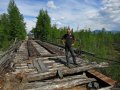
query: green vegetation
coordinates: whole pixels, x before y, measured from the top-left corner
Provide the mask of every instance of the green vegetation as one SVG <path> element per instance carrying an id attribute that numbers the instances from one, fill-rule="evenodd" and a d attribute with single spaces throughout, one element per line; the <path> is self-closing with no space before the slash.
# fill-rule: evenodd
<path id="1" fill-rule="evenodd" d="M 8 14 L 5 13 L 0 15 L 0 49 L 5 50 L 6 50 L 15 39 L 16 38 L 17 40 L 21 40 L 25 39 L 26 34 L 25 25 L 23 18 L 24 17 L 20 14 L 19 10 L 16 5 L 14 1 L 15 0 L 10 0 L 8 8 Z"/>
<path id="2" fill-rule="evenodd" d="M 34 30 L 35 38 L 37 38 L 43 40 L 49 40 L 47 39 L 51 36 L 49 35 L 50 31 L 49 33 L 51 26 L 50 18 L 47 12 L 48 11 L 44 11 L 42 8 L 42 11 L 41 9 L 37 18 L 37 21 L 35 29 L 34 28 L 35 32 Z"/>
<path id="3" fill-rule="evenodd" d="M 35 39 L 39 39 L 43 41 L 47 41 L 54 42 L 56 43 L 60 41 L 60 37 L 67 31 L 64 30 L 68 29 L 66 27 L 58 29 L 57 28 L 55 24 L 52 26 L 51 25 L 51 20 L 50 16 L 49 16 L 47 11 L 42 9 L 41 9 L 37 18 L 37 22 L 35 28 L 34 27 L 31 31 L 31 33 L 35 33 L 34 34 Z"/>
<path id="4" fill-rule="evenodd" d="M 106 32 L 104 29 L 99 32 L 98 33 L 90 31 L 91 30 L 82 30 L 74 33 L 77 38 L 80 39 L 80 45 L 83 51 L 84 50 L 90 52 L 96 53 L 94 54 L 98 56 L 98 57 L 105 58 L 110 58 L 109 54 L 110 56 L 112 53 L 112 51 L 111 51 L 113 47 L 112 46 L 113 41 L 114 43 L 113 39 L 114 35 L 110 32 Z"/>

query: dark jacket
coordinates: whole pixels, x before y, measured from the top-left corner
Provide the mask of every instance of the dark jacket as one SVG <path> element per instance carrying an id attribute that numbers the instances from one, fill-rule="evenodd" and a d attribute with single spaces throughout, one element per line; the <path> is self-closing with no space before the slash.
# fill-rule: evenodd
<path id="1" fill-rule="evenodd" d="M 70 34 L 72 35 L 66 34 L 64 36 L 63 34 L 62 40 L 65 40 L 65 47 L 69 47 L 69 49 L 72 45 L 74 41 L 75 40 L 74 35 Z"/>

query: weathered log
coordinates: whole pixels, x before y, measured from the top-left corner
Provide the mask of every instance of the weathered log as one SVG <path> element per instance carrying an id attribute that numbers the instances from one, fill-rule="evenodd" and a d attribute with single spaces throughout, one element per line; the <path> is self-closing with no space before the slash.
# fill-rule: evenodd
<path id="1" fill-rule="evenodd" d="M 39 54 L 44 56 L 45 55 L 51 55 L 51 53 L 49 52 L 44 48 L 34 41 L 31 41 L 31 42 L 36 49 L 38 53 L 39 51 Z"/>
<path id="2" fill-rule="evenodd" d="M 35 41 L 45 48 L 50 52 L 53 54 L 60 55 L 64 55 L 64 52 L 60 50 L 60 47 L 58 47 L 49 43 L 44 42 L 40 41 Z"/>
<path id="3" fill-rule="evenodd" d="M 55 61 L 51 60 L 44 60 L 43 62 L 47 64 L 48 63 L 55 63 Z"/>
<path id="4" fill-rule="evenodd" d="M 31 41 L 29 40 L 27 41 L 27 45 L 28 53 L 29 57 L 35 56 L 39 56 L 39 54 L 36 49 L 33 45 Z"/>
<path id="5" fill-rule="evenodd" d="M 37 43 L 43 47 L 51 53 L 54 54 L 56 53 L 47 47 L 50 47 L 48 45 L 46 46 L 47 45 L 43 42 L 39 41 L 40 42 L 36 41 Z"/>
<path id="6" fill-rule="evenodd" d="M 44 55 L 41 55 L 41 57 L 53 57 L 57 55 L 55 54 L 48 54 Z"/>
<path id="7" fill-rule="evenodd" d="M 65 67 L 59 67 L 51 68 L 50 67 L 49 72 L 54 72 L 55 70 L 55 72 L 59 70 L 61 71 L 65 69 L 69 69 L 68 68 L 64 66 Z"/>
<path id="8" fill-rule="evenodd" d="M 19 64 L 15 64 L 15 66 L 27 66 L 27 63 L 17 63 Z"/>
<path id="9" fill-rule="evenodd" d="M 47 59 L 51 59 L 64 57 L 66 56 L 58 56 L 56 55 L 52 57 L 47 56 L 45 57 L 39 57 L 38 59 L 46 60 Z"/>
<path id="10" fill-rule="evenodd" d="M 15 69 L 15 72 L 12 73 L 22 72 L 20 71 L 25 71 L 27 73 L 35 72 L 39 73 L 35 70 L 37 69 L 31 69 L 26 68 L 22 69 Z"/>
<path id="11" fill-rule="evenodd" d="M 32 75 L 28 75 L 27 77 L 28 81 L 33 81 L 46 79 L 51 77 L 55 77 L 57 72 L 57 70 L 56 71 L 52 70 L 54 71 L 51 71 L 43 73 L 36 74 Z M 70 68 L 68 68 L 61 70 L 58 68 L 58 70 L 59 70 L 62 71 L 63 75 L 67 75 L 81 72 L 86 71 L 90 69 L 94 68 L 94 66 L 88 65 L 87 66 L 77 67 L 69 69 Z"/>
<path id="12" fill-rule="evenodd" d="M 27 43 L 28 42 L 24 41 L 19 48 L 17 53 L 15 55 L 15 59 L 14 57 L 13 62 L 18 64 L 18 63 L 22 65 L 23 61 L 28 60 L 28 51 L 26 47 L 27 47 Z"/>
<path id="13" fill-rule="evenodd" d="M 31 72 L 28 73 L 32 75 L 34 74 L 37 74 L 39 72 L 35 71 L 33 71 Z"/>
<path id="14" fill-rule="evenodd" d="M 68 76 L 62 79 L 57 79 L 59 78 L 50 80 L 45 80 L 40 82 L 36 82 L 28 83 L 25 85 L 24 90 L 28 90 L 26 89 L 33 90 L 31 89 L 38 90 L 55 90 L 59 89 L 59 90 L 73 87 L 79 85 L 88 83 L 92 81 L 97 81 L 93 78 L 87 78 L 86 76 L 82 75 L 77 75 L 73 76 Z"/>
<path id="15" fill-rule="evenodd" d="M 40 66 L 42 65 L 42 67 L 39 68 L 45 67 L 43 68 L 48 68 L 49 66 L 54 69 L 54 68 L 63 67 L 66 65 L 56 62 L 57 61 L 47 59 L 37 58 L 38 62 Z M 44 71 L 44 70 L 43 69 L 43 71 Z M 46 70 L 45 69 L 45 71 L 46 71 Z M 47 69 L 47 71 L 48 71 L 48 70 Z"/>
<path id="16" fill-rule="evenodd" d="M 33 60 L 33 64 L 35 68 L 36 68 L 39 73 L 43 71 L 41 70 L 37 61 L 38 60 Z"/>
<path id="17" fill-rule="evenodd" d="M 18 67 L 14 67 L 17 69 L 27 69 L 29 67 L 27 66 L 22 66 Z"/>

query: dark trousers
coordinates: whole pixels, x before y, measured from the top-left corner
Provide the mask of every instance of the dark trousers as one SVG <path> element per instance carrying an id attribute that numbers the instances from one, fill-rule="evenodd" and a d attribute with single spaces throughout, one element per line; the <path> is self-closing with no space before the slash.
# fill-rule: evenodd
<path id="1" fill-rule="evenodd" d="M 68 52 L 69 54 L 69 51 L 73 59 L 74 64 L 76 64 L 76 60 L 74 52 L 72 48 L 73 47 L 65 47 L 65 52 L 67 63 L 68 64 L 70 64 Z"/>

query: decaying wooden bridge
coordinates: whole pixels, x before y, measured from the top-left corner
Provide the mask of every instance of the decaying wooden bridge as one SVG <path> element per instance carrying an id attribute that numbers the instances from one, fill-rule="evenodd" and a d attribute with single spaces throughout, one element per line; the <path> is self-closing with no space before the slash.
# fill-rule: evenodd
<path id="1" fill-rule="evenodd" d="M 79 63 L 79 66 L 75 67 L 72 63 L 73 63 L 72 60 L 70 61 L 71 65 L 72 68 L 68 68 L 66 65 L 65 55 L 64 53 L 64 49 L 58 46 L 48 43 L 35 40 L 27 40 L 29 41 L 25 41 L 19 42 L 15 44 L 6 52 L 0 58 L 0 74 L 1 72 L 0 81 L 0 89 L 3 90 L 88 90 L 85 88 L 99 88 L 97 89 L 106 88 L 112 88 L 115 84 L 116 81 L 115 81 L 108 77 L 98 72 L 93 68 L 97 67 L 93 65 L 84 60 L 79 57 L 75 57 L 77 58 L 77 63 Z"/>

